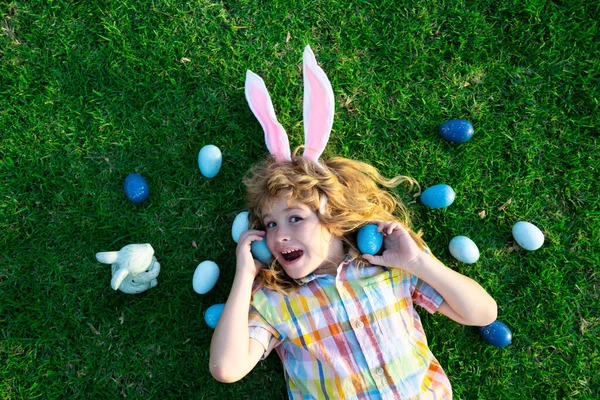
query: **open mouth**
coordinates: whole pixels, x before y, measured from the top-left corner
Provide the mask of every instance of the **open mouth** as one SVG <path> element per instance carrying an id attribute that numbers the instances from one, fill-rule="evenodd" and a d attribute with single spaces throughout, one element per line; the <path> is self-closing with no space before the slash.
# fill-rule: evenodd
<path id="1" fill-rule="evenodd" d="M 289 263 L 295 261 L 301 257 L 302 257 L 303 253 L 305 253 L 301 250 L 298 249 L 296 250 L 285 251 L 281 252 L 281 255 L 284 260 Z"/>

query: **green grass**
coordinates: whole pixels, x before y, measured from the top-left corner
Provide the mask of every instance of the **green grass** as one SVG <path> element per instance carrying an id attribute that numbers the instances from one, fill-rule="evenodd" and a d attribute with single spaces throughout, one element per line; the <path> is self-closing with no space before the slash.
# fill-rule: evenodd
<path id="1" fill-rule="evenodd" d="M 346 156 L 370 162 L 387 175 L 404 174 L 417 178 L 422 188 L 445 182 L 457 191 L 457 201 L 448 209 L 434 210 L 412 203 L 415 226 L 421 229 L 434 252 L 451 267 L 479 281 L 499 302 L 499 318 L 512 328 L 514 341 L 502 350 L 484 343 L 473 328 L 460 326 L 444 318 L 421 313 L 432 350 L 447 371 L 457 399 L 591 399 L 600 397 L 599 194 L 600 7 L 591 1 L 379 1 L 211 2 L 203 0 L 138 2 L 131 0 L 79 1 L 4 1 L 0 1 L 0 348 L 0 399 L 129 398 L 263 399 L 286 396 L 279 359 L 274 354 L 240 382 L 224 386 L 211 378 L 207 368 L 211 330 L 203 322 L 203 312 L 212 304 L 226 301 L 236 259 L 229 229 L 234 215 L 245 207 L 240 175 L 265 154 L 262 131 L 246 105 L 243 89 L 246 68 L 264 77 L 279 117 L 294 146 L 303 143 L 301 59 L 303 46 L 310 44 L 333 85 L 337 107 L 332 136 L 325 154 Z M 95 261 L 94 253 L 146 242 L 151 243 L 162 266 L 158 287 L 139 295 L 125 295 L 110 288 L 110 268 Z M 531 221 L 543 230 L 547 242 L 535 253 L 513 248 L 511 225 L 520 220 Z M 452 118 L 466 118 L 475 125 L 476 135 L 464 145 L 445 142 L 436 134 L 439 123 Z M 196 265 L 208 259 L 216 261 L 222 272 L 217 286 L 207 295 L 195 295 L 190 282 Z M 482 258 L 474 265 L 460 264 L 451 257 L 446 244 L 455 235 L 467 235 L 479 245 Z M 195 160 L 201 147 L 212 142 L 225 154 L 221 172 L 212 181 L 201 176 Z M 132 171 L 144 175 L 152 189 L 149 200 L 139 205 L 128 202 L 122 191 L 123 178 Z"/>

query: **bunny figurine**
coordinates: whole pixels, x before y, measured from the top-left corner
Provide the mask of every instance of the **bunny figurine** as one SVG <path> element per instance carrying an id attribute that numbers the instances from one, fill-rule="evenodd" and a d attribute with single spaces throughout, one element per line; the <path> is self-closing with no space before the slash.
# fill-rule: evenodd
<path id="1" fill-rule="evenodd" d="M 160 272 L 160 265 L 154 256 L 154 250 L 150 244 L 131 244 L 124 247 L 119 251 L 96 253 L 96 257 L 99 262 L 106 264 L 112 264 L 112 275 L 111 286 L 114 290 L 118 289 L 125 293 L 134 294 L 140 293 L 157 285 L 157 277 Z"/>

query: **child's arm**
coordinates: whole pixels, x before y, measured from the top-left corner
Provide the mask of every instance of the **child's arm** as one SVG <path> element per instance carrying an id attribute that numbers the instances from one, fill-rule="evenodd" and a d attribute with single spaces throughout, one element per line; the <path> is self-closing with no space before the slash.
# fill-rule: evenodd
<path id="1" fill-rule="evenodd" d="M 417 245 L 406 230 L 399 223 L 384 223 L 378 222 L 379 230 L 385 233 L 385 250 L 381 256 L 362 255 L 369 263 L 394 268 L 401 268 L 432 286 L 444 299 L 438 311 L 459 323 L 467 325 L 484 326 L 493 322 L 497 316 L 497 305 L 493 298 L 475 281 L 445 266 L 442 262 L 422 251 Z"/>
<path id="2" fill-rule="evenodd" d="M 265 350 L 262 344 L 256 340 L 249 337 L 248 320 L 248 315 L 253 283 L 256 276 L 261 268 L 261 264 L 253 259 L 250 250 L 251 242 L 255 240 L 263 240 L 264 232 L 251 230 L 243 233 L 240 237 L 236 252 L 236 272 L 232 288 L 216 328 L 213 334 L 211 345 L 209 366 L 212 376 L 220 382 L 234 382 L 242 378 L 251 371 L 263 355 Z"/>

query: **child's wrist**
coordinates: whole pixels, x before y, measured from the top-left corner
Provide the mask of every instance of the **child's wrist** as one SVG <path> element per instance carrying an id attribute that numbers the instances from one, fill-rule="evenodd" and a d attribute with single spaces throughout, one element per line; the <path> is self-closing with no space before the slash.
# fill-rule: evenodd
<path id="1" fill-rule="evenodd" d="M 407 263 L 403 269 L 412 274 L 414 274 L 423 268 L 423 267 L 427 262 L 430 257 L 427 253 L 423 252 L 419 252 L 416 257 L 415 257 L 410 261 Z"/>

